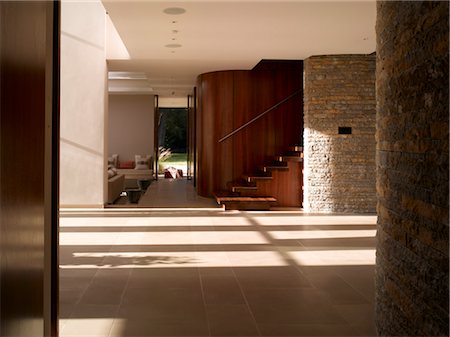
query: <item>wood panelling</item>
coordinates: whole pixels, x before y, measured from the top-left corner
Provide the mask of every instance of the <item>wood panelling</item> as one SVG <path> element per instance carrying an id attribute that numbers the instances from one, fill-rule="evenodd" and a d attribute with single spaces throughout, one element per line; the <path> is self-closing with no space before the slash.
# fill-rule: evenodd
<path id="1" fill-rule="evenodd" d="M 226 130 L 222 136 L 224 136 L 247 122 L 248 122 L 249 114 L 254 112 L 252 101 L 248 99 L 252 94 L 252 78 L 250 72 L 246 71 L 235 72 L 234 73 L 233 103 L 232 110 L 233 123 L 231 128 Z M 218 145 L 220 146 L 232 146 L 232 156 L 228 164 L 232 166 L 232 176 L 230 180 L 234 180 L 248 170 L 249 164 L 249 156 L 251 153 L 251 149 L 248 145 L 251 141 L 251 134 L 245 129 L 226 140 Z"/>
<path id="2" fill-rule="evenodd" d="M 261 61 L 252 71 L 224 71 L 201 74 L 197 79 L 198 97 L 197 138 L 198 152 L 197 190 L 201 196 L 212 196 L 213 192 L 226 189 L 228 182 L 240 179 L 244 173 L 251 173 L 274 156 L 283 153 L 288 146 L 301 143 L 303 127 L 302 80 L 303 65 L 302 61 Z M 231 137 L 219 143 L 219 139 L 223 137 L 297 91 L 297 95 Z"/>
<path id="3" fill-rule="evenodd" d="M 234 76 L 233 72 L 224 71 L 220 72 L 210 73 L 202 75 L 202 79 L 198 84 L 199 105 L 197 109 L 197 134 L 198 160 L 197 183 L 199 194 L 211 196 L 213 191 L 225 188 L 226 181 L 231 180 L 233 172 L 232 159 L 233 152 L 232 143 L 220 144 L 217 141 L 233 128 L 233 102 Z M 217 179 L 216 176 L 222 176 L 222 179 Z"/>
<path id="4" fill-rule="evenodd" d="M 276 197 L 277 201 L 276 205 L 286 207 L 299 207 L 302 203 L 302 180 L 303 182 L 302 172 L 303 162 L 290 162 L 288 164 L 289 170 L 273 170 L 272 175 L 273 179 L 260 181 L 257 182 L 258 192 L 259 195 L 271 195 Z"/>
<path id="5" fill-rule="evenodd" d="M 57 331 L 57 258 L 57 220 L 58 148 L 55 144 L 58 140 L 58 68 L 58 29 L 59 7 L 57 2 L 40 1 L 20 2 L 22 1 L 0 2 L 1 32 L 0 36 L 1 92 L 0 128 L 1 140 L 0 190 L 1 202 L 1 318 L 0 336 L 57 336 Z"/>

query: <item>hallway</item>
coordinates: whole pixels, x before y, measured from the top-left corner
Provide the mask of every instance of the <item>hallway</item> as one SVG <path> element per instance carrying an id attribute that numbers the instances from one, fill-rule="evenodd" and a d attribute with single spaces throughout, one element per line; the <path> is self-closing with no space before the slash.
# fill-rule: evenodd
<path id="1" fill-rule="evenodd" d="M 198 196 L 191 180 L 185 178 L 179 179 L 165 179 L 161 177 L 157 180 L 153 180 L 148 188 L 140 196 L 138 203 L 130 203 L 126 196 L 122 196 L 113 204 L 108 204 L 106 208 L 161 208 L 165 209 L 172 208 L 192 208 L 199 209 L 222 208 L 214 199 Z"/>
<path id="2" fill-rule="evenodd" d="M 300 212 L 279 211 L 265 212 L 224 212 L 220 210 L 137 210 L 112 209 L 100 211 L 78 211 L 62 210 L 60 224 L 60 336 L 329 336 L 374 336 L 374 277 L 376 216 L 350 216 L 306 215 Z"/>

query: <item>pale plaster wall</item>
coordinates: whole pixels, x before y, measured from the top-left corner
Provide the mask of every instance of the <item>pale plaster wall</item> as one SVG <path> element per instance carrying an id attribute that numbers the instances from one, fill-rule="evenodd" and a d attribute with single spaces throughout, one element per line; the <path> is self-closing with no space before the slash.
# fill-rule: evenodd
<path id="1" fill-rule="evenodd" d="M 102 207 L 106 200 L 106 161 L 105 136 L 107 76 L 107 68 L 105 56 L 105 10 L 100 1 L 81 2 L 63 1 L 61 8 L 61 126 L 60 175 L 60 206 L 79 206 Z"/>
<path id="2" fill-rule="evenodd" d="M 145 155 L 149 154 L 153 156 L 154 148 L 154 95 L 109 95 L 109 154 L 119 154 L 119 161 L 131 160 L 135 159 L 135 154 Z"/>

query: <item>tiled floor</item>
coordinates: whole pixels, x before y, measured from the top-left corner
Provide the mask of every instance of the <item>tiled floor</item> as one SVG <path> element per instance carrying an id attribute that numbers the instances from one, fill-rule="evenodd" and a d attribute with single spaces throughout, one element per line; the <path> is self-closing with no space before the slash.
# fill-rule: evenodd
<path id="1" fill-rule="evenodd" d="M 194 188 L 191 180 L 183 179 L 165 179 L 160 177 L 158 181 L 154 181 L 149 187 L 139 201 L 139 206 L 142 207 L 168 208 L 166 207 L 179 208 L 217 208 L 220 206 L 212 199 L 198 196 Z"/>
<path id="2" fill-rule="evenodd" d="M 213 199 L 202 197 L 197 195 L 192 183 L 192 180 L 187 180 L 186 178 L 178 179 L 165 179 L 164 177 L 160 177 L 158 181 L 153 181 L 146 191 L 141 196 L 137 204 L 129 203 L 127 197 L 122 197 L 114 202 L 116 203 L 108 206 L 108 208 L 181 208 L 222 208 Z"/>
<path id="3" fill-rule="evenodd" d="M 111 210 L 101 211 L 63 211 L 60 220 L 60 304 L 60 336 L 374 336 L 374 264 L 375 216 L 347 216 L 307 215 L 300 212 L 225 212 L 217 209 L 189 210 Z"/>

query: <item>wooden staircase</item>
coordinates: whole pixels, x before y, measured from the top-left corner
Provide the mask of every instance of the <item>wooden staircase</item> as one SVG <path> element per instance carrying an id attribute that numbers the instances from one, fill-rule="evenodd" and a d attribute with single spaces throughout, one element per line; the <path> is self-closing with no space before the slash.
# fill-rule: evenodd
<path id="1" fill-rule="evenodd" d="M 301 193 L 302 195 L 301 182 L 297 191 L 289 191 L 290 185 L 295 185 L 301 179 L 301 175 L 303 163 L 303 146 L 291 146 L 282 154 L 269 159 L 265 165 L 262 165 L 254 172 L 243 175 L 240 180 L 227 183 L 227 190 L 214 193 L 215 198 L 218 204 L 224 205 L 225 210 L 269 210 L 273 206 L 296 206 L 301 207 Z M 293 193 L 298 193 L 298 199 L 293 202 L 286 200 L 286 193 Z"/>

